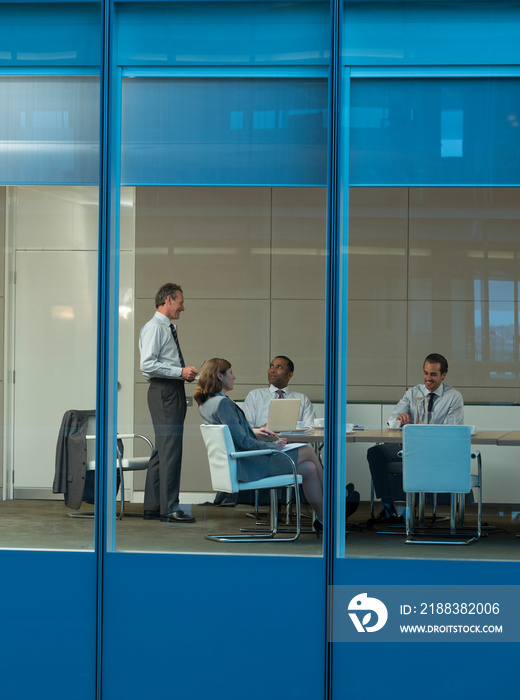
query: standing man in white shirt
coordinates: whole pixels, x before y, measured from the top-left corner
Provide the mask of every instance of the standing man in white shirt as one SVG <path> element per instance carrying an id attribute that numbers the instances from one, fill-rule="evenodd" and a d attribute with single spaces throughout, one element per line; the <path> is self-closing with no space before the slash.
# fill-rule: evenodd
<path id="1" fill-rule="evenodd" d="M 155 297 L 156 312 L 152 319 L 140 331 L 139 346 L 141 359 L 140 368 L 145 378 L 149 381 L 148 404 L 155 432 L 155 448 L 149 460 L 145 486 L 144 519 L 159 519 L 164 522 L 191 523 L 196 521 L 179 509 L 179 495 L 182 459 L 183 430 L 186 411 L 185 381 L 192 382 L 199 372 L 195 366 L 186 366 L 179 344 L 176 327 L 173 323 L 185 309 L 183 291 L 178 284 L 167 283 L 160 288 Z"/>
<path id="2" fill-rule="evenodd" d="M 288 384 L 294 373 L 294 364 L 287 356 L 276 356 L 269 365 L 268 374 L 269 387 L 254 389 L 248 393 L 244 403 L 243 410 L 249 423 L 252 428 L 260 428 L 267 423 L 271 401 L 280 398 L 301 399 L 300 410 L 298 420 L 303 422 L 306 427 L 313 426 L 315 417 L 315 411 L 308 397 L 301 393 L 288 390 Z"/>
<path id="3" fill-rule="evenodd" d="M 415 422 L 416 402 L 417 398 L 427 398 L 428 404 L 427 410 L 433 424 L 463 424 L 463 398 L 459 391 L 443 383 L 448 371 L 448 363 L 445 357 L 437 353 L 432 353 L 426 357 L 423 366 L 423 383 L 408 389 L 387 420 L 398 420 L 402 426 Z M 402 448 L 397 444 L 381 444 L 370 448 L 367 453 L 367 457 L 377 497 L 381 499 L 384 508 L 376 519 L 391 523 L 401 522 L 402 518 L 398 518 L 394 506 L 394 500 L 406 500 L 402 488 L 402 458 L 397 455 Z M 398 481 L 392 489 L 392 481 Z"/>

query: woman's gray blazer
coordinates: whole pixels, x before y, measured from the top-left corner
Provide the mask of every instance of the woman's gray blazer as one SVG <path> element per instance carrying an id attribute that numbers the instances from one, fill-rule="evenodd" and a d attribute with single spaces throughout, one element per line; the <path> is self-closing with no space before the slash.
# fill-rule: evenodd
<path id="1" fill-rule="evenodd" d="M 274 447 L 273 443 L 257 440 L 242 410 L 229 398 L 221 394 L 216 394 L 199 407 L 199 413 L 206 424 L 225 424 L 229 426 L 234 445 L 237 451 L 245 451 L 263 449 Z M 252 481 L 274 475 L 290 472 L 290 466 L 285 457 L 278 454 L 274 454 L 248 458 L 237 462 L 237 477 L 240 482 Z M 296 450 L 290 457 L 297 458 Z"/>

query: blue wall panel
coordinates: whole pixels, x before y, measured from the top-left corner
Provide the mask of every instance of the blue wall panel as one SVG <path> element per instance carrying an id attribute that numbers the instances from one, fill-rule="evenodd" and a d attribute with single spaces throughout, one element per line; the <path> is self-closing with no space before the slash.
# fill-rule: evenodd
<path id="1" fill-rule="evenodd" d="M 117 64 L 125 66 L 222 65 L 327 65 L 330 58 L 329 43 L 329 2 L 243 2 L 180 2 L 155 4 L 138 3 L 118 6 Z"/>
<path id="2" fill-rule="evenodd" d="M 108 632 L 103 644 L 103 692 L 107 698 L 186 698 L 202 700 L 212 697 L 230 700 L 259 700 L 303 697 L 318 700 L 324 696 L 325 573 L 323 558 L 262 556 L 260 543 L 258 556 L 245 556 L 235 555 L 191 555 L 108 553 L 105 566 L 105 628 Z"/>
<path id="3" fill-rule="evenodd" d="M 101 58 L 101 2 L 81 3 L 52 3 L 30 4 L 13 2 L 0 4 L 0 67 L 9 67 L 24 68 L 33 67 L 94 66 L 99 69 Z"/>
<path id="4" fill-rule="evenodd" d="M 1 631 L 0 678 L 1 696 L 7 700 L 37 698 L 57 700 L 93 700 L 95 689 L 96 655 L 96 563 L 94 552 L 22 551 L 2 550 L 0 554 L 2 574 L 0 588 L 0 597 L 3 602 Z"/>
<path id="5" fill-rule="evenodd" d="M 520 20 L 520 3 L 516 0 L 476 2 L 436 0 L 432 2 L 359 2 L 346 0 L 344 10 L 344 62 L 348 65 L 483 65 L 518 64 L 520 60 L 520 43 L 518 39 L 518 24 Z"/>
<path id="6" fill-rule="evenodd" d="M 437 700 L 442 697 L 481 700 L 492 698 L 510 697 L 520 685 L 520 672 L 517 659 L 520 652 L 520 643 L 457 642 L 453 643 L 380 643 L 371 640 L 368 644 L 338 643 L 333 644 L 334 674 L 334 698 L 344 698 L 348 690 L 349 696 L 363 699 L 379 695 L 388 700 L 402 700 L 403 696 L 415 694 L 423 700 Z M 335 584 L 359 585 L 359 593 L 368 585 L 420 586 L 445 585 L 460 586 L 471 601 L 471 587 L 475 584 L 488 586 L 517 585 L 520 575 L 520 562 L 433 560 L 379 559 L 345 559 L 336 563 Z M 452 616 L 448 623 L 456 624 Z"/>

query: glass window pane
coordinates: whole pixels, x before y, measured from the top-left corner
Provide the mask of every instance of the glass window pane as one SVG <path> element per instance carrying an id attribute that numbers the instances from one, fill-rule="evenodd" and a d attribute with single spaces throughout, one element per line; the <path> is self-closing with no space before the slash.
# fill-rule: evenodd
<path id="1" fill-rule="evenodd" d="M 83 440 L 89 414 L 94 412 L 96 395 L 97 279 L 100 82 L 101 34 L 101 8 L 99 3 L 1 3 L 0 7 L 0 212 L 0 269 L 2 344 L 2 487 L 0 547 L 60 549 L 93 549 L 94 520 L 74 521 L 67 515 L 93 509 L 94 471 L 85 470 L 96 442 Z"/>
<path id="2" fill-rule="evenodd" d="M 325 185 L 326 179 L 327 109 L 327 81 L 320 79 L 166 79 L 132 78 L 123 82 L 122 159 L 122 182 L 127 185 L 145 184 L 270 185 Z"/>
<path id="3" fill-rule="evenodd" d="M 353 80 L 351 84 L 350 181 L 353 185 L 512 185 L 519 183 L 520 161 L 520 82 L 517 78 L 459 79 L 387 79 Z"/>
<path id="4" fill-rule="evenodd" d="M 324 416 L 323 378 L 320 367 L 324 329 L 324 293 L 326 221 L 326 190 L 322 188 L 281 188 L 157 187 L 122 188 L 125 236 L 134 234 L 134 253 L 128 238 L 123 245 L 121 295 L 129 301 L 120 307 L 121 332 L 129 335 L 131 322 L 135 336 L 155 312 L 154 297 L 161 283 L 173 280 L 182 286 L 186 308 L 178 322 L 178 337 L 186 363 L 200 368 L 205 360 L 215 356 L 229 359 L 237 379 L 230 397 L 241 405 L 251 389 L 268 386 L 268 360 L 278 352 L 290 357 L 296 365 L 290 388 L 307 395 L 319 416 Z M 204 541 L 203 535 L 255 526 L 245 515 L 255 510 L 255 494 L 250 491 L 239 496 L 214 493 L 200 427 L 203 421 L 192 398 L 196 383 L 185 385 L 188 402 L 185 424 L 180 501 L 182 509 L 195 517 L 197 522 L 172 539 L 170 530 L 181 526 L 156 523 L 152 538 L 148 527 L 137 540 L 135 528 L 117 526 L 117 548 L 186 551 L 236 551 L 236 546 Z M 135 431 L 157 442 L 148 407 L 149 384 L 140 372 L 138 350 L 134 357 L 135 371 L 127 349 L 138 344 L 127 342 L 120 367 L 120 400 L 134 391 Z M 145 473 L 137 472 L 125 479 L 128 501 L 126 511 L 142 513 L 145 490 Z M 293 549 L 290 553 L 321 554 L 320 541 L 301 537 L 303 549 Z M 139 440 L 128 447 L 141 457 L 151 453 L 146 444 Z M 305 337 L 305 322 L 310 308 L 315 321 L 312 338 Z M 124 318 L 124 310 L 135 296 L 135 315 Z M 284 524 L 286 493 L 281 492 L 280 519 Z M 279 545 L 263 545 L 262 552 L 277 553 Z M 259 506 L 264 520 L 268 504 L 263 495 Z M 306 523 L 309 527 L 313 509 L 305 504 Z M 217 507 L 221 501 L 232 507 Z"/>
<path id="5" fill-rule="evenodd" d="M 0 181 L 4 184 L 16 183 L 23 184 L 96 184 L 98 179 L 99 151 L 99 79 L 93 76 L 47 77 L 0 77 Z"/>
<path id="6" fill-rule="evenodd" d="M 291 390 L 308 397 L 319 417 L 324 417 L 323 344 L 325 325 L 326 187 L 301 187 L 309 171 L 322 171 L 326 162 L 326 82 L 288 79 L 265 80 L 154 80 L 124 80 L 123 95 L 147 94 L 149 105 L 185 103 L 184 97 L 205 84 L 204 102 L 210 94 L 226 126 L 247 123 L 249 138 L 223 138 L 211 119 L 191 120 L 181 113 L 179 136 L 175 130 L 176 120 L 159 118 L 167 132 L 143 127 L 147 123 L 126 115 L 135 98 L 123 99 L 123 125 L 131 119 L 135 134 L 145 139 L 155 157 L 132 158 L 132 167 L 123 164 L 123 177 L 142 184 L 121 187 L 121 246 L 120 335 L 128 339 L 120 364 L 120 403 L 133 399 L 134 413 L 126 424 L 155 443 L 163 437 L 153 428 L 149 408 L 150 385 L 141 372 L 138 345 L 139 331 L 155 314 L 154 298 L 161 284 L 173 281 L 182 287 L 186 307 L 179 319 L 177 335 L 186 364 L 200 369 L 212 357 L 228 358 L 236 378 L 230 398 L 242 405 L 251 390 L 269 387 L 269 362 L 279 353 L 294 361 L 294 376 L 289 377 Z M 256 526 L 246 514 L 255 512 L 255 491 L 229 495 L 214 491 L 200 427 L 203 420 L 192 397 L 197 384 L 186 382 L 187 410 L 184 427 L 180 508 L 197 520 L 193 523 L 148 522 L 141 533 L 122 522 L 117 525 L 117 547 L 126 550 L 237 552 L 235 544 L 218 544 L 204 539 L 204 535 Z M 152 488 L 146 489 L 146 473 L 125 474 L 126 512 L 141 514 L 151 508 L 160 515 L 161 504 L 151 498 Z M 238 119 L 235 100 L 263 94 L 263 106 L 273 103 L 275 119 L 264 109 L 260 114 L 248 108 L 244 121 Z M 321 541 L 310 535 L 302 535 L 297 548 L 284 549 L 284 554 L 321 555 Z M 125 448 L 125 455 L 150 455 L 149 447 L 140 438 Z M 313 93 L 320 96 L 320 110 L 299 112 L 300 99 L 313 101 Z M 280 490 L 280 527 L 287 524 L 287 492 Z M 312 531 L 313 508 L 305 502 L 303 528 Z M 280 553 L 285 544 L 262 544 L 262 553 Z M 260 520 L 268 518 L 269 502 L 261 493 Z M 316 477 L 321 494 L 322 467 L 316 454 Z M 276 141 L 287 159 L 283 166 L 272 145 Z M 301 415 L 307 426 L 315 421 L 312 409 Z M 239 550 L 260 553 L 256 543 L 242 545 Z M 244 187 L 227 183 L 254 183 L 259 180 L 270 184 Z M 194 180 L 198 183 L 180 187 L 168 183 Z M 312 335 L 306 329 L 309 313 L 314 318 Z M 128 139 L 123 143 L 122 162 L 129 152 Z M 302 160 L 298 144 L 310 145 Z M 177 158 L 178 149 L 194 156 Z M 293 131 L 290 113 L 300 125 Z M 321 448 L 320 433 L 314 442 Z M 290 186 L 278 187 L 279 180 Z"/>
<path id="7" fill-rule="evenodd" d="M 347 439 L 347 481 L 354 484 L 362 499 L 358 512 L 346 522 L 364 526 L 359 533 L 351 526 L 346 551 L 347 556 L 417 557 L 445 557 L 442 547 L 409 547 L 404 544 L 404 524 L 376 520 L 368 523 L 372 511 L 376 516 L 383 512 L 384 502 L 400 515 L 403 507 L 402 466 L 395 452 L 386 456 L 388 474 L 382 480 L 372 456 L 370 469 L 367 450 L 393 439 L 402 442 L 401 431 L 383 431 L 396 405 L 410 387 L 423 386 L 423 361 L 430 352 L 439 352 L 448 359 L 449 371 L 443 383 L 461 392 L 464 402 L 464 423 L 478 427 L 477 441 L 499 436 L 518 428 L 517 392 L 520 385 L 518 362 L 518 229 L 520 218 L 519 189 L 466 187 L 448 188 L 352 188 L 349 193 L 349 237 L 348 420 L 365 428 Z M 511 505 L 511 493 L 519 492 L 520 480 L 515 470 L 515 451 L 493 444 L 476 444 L 483 456 L 484 520 L 493 528 L 516 529 L 517 507 Z M 495 559 L 497 551 L 489 539 L 472 548 L 461 547 L 457 557 Z M 450 506 L 445 496 L 438 498 L 435 527 L 442 537 Z M 466 499 L 466 524 L 470 529 L 476 525 L 476 488 Z M 426 526 L 431 525 L 433 502 L 426 503 Z M 375 484 L 374 503 L 371 507 L 371 473 Z M 380 532 L 396 534 L 393 538 L 376 534 Z"/>
<path id="8" fill-rule="evenodd" d="M 85 461 L 93 460 L 94 442 L 88 445 L 82 440 L 87 431 L 88 410 L 95 416 L 96 391 L 98 189 L 90 186 L 38 186 L 1 187 L 6 204 L 6 281 L 4 290 L 6 355 L 4 438 L 6 500 L 2 504 L 3 513 L 12 517 L 23 516 L 15 530 L 2 529 L 1 546 L 84 549 L 93 547 L 93 522 L 76 526 L 66 515 L 92 508 L 94 496 L 94 471 L 85 473 Z M 95 425 L 89 425 L 89 430 L 94 433 Z"/>

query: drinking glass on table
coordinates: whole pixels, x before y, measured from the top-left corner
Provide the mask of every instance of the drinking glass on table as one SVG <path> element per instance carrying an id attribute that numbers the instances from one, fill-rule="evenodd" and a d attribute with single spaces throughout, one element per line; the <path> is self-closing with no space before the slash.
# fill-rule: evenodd
<path id="1" fill-rule="evenodd" d="M 428 402 L 428 397 L 417 397 L 415 404 L 415 424 L 429 424 L 433 422 L 433 417 L 432 412 L 427 410 Z"/>

